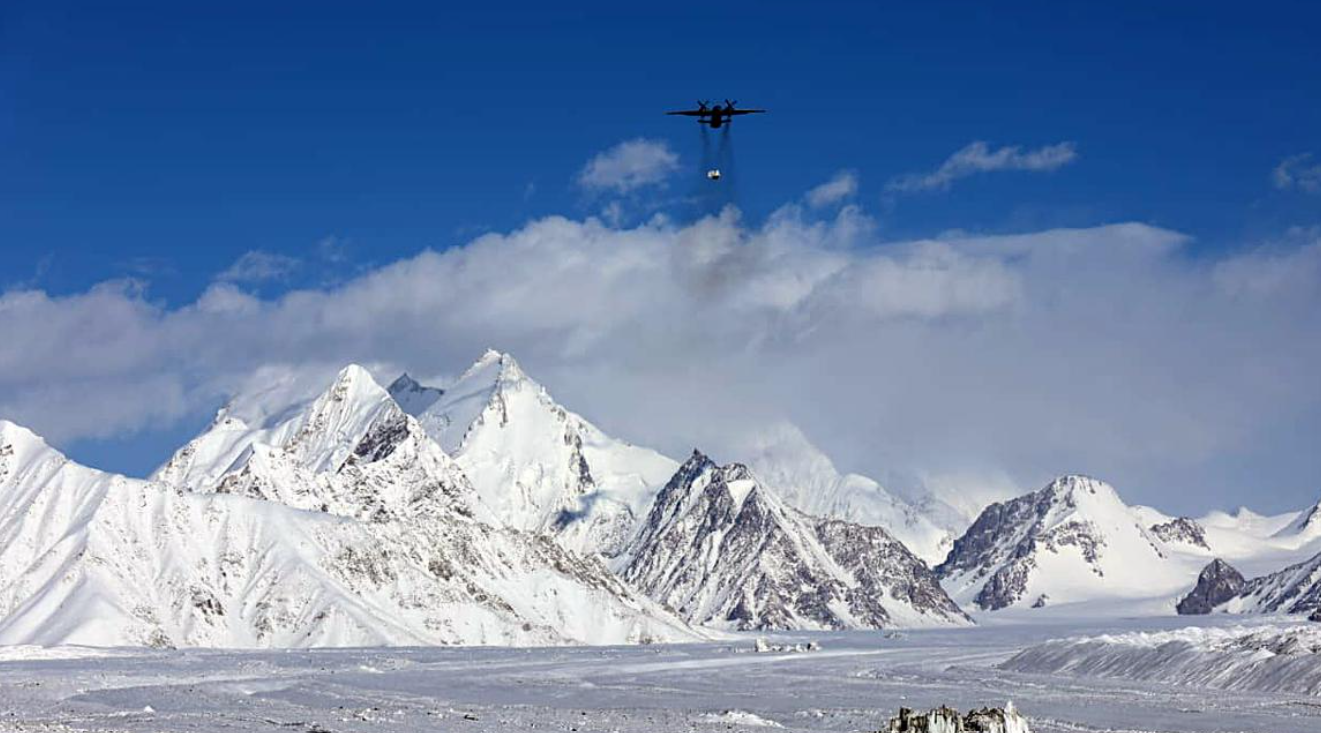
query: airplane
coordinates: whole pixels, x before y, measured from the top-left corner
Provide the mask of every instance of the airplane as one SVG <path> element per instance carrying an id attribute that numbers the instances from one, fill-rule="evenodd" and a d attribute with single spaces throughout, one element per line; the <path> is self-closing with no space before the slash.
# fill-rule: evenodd
<path id="1" fill-rule="evenodd" d="M 698 101 L 698 109 L 692 110 L 669 111 L 666 115 L 675 115 L 697 117 L 699 124 L 705 124 L 714 129 L 731 122 L 733 116 L 767 112 L 762 109 L 736 109 L 736 102 L 726 99 L 724 106 L 717 104 L 713 107 L 709 107 L 709 101 Z"/>

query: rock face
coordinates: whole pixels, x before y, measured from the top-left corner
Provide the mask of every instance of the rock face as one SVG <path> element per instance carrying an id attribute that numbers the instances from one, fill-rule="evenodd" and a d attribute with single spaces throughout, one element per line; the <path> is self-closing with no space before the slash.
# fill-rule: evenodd
<path id="1" fill-rule="evenodd" d="M 956 601 L 987 610 L 1029 605 L 1047 597 L 1051 605 L 1089 600 L 1147 596 L 1165 589 L 1172 593 L 1187 583 L 1184 567 L 1170 562 L 1157 537 L 1138 523 L 1135 515 L 1108 484 L 1091 478 L 1073 475 L 1058 478 L 1040 491 L 987 507 L 964 535 L 957 540 L 947 558 L 935 571 Z"/>
<path id="2" fill-rule="evenodd" d="M 445 394 L 443 389 L 424 386 L 406 373 L 399 377 L 387 387 L 388 393 L 400 408 L 405 412 L 411 415 L 423 413 L 438 401 Z"/>
<path id="3" fill-rule="evenodd" d="M 1321 609 L 1321 553 L 1303 562 L 1295 564 L 1273 573 L 1248 580 L 1236 596 L 1224 602 L 1223 609 L 1231 613 L 1271 613 L 1310 614 Z"/>
<path id="4" fill-rule="evenodd" d="M 691 622 L 737 629 L 834 629 L 967 624 L 970 620 L 945 594 L 926 565 L 881 528 L 813 518 L 791 508 L 763 488 L 745 465 L 720 466 L 696 451 L 661 490 L 620 563 L 622 577 Z"/>
<path id="5" fill-rule="evenodd" d="M 258 646 L 621 643 L 699 638 L 699 633 L 617 579 L 599 560 L 570 553 L 552 540 L 494 523 L 460 468 L 361 368 L 349 367 L 322 393 L 307 401 L 288 405 L 279 389 L 239 398 L 157 472 L 157 481 L 137 481 L 79 466 L 18 425 L 0 424 L 0 644 L 58 644 L 192 646 Z"/>
<path id="6" fill-rule="evenodd" d="M 1177 613 L 1181 615 L 1196 615 L 1209 614 L 1213 608 L 1235 597 L 1243 590 L 1245 583 L 1243 576 L 1234 568 L 1220 559 L 1215 559 L 1204 568 L 1199 575 L 1197 583 L 1193 590 L 1176 605 Z"/>
<path id="7" fill-rule="evenodd" d="M 956 710 L 943 706 L 921 714 L 908 708 L 901 708 L 898 715 L 890 719 L 886 732 L 891 733 L 951 733 L 974 732 L 999 733 L 1031 733 L 1027 721 L 1017 712 L 1011 702 L 1004 708 L 984 708 L 970 711 L 961 717 Z"/>
<path id="8" fill-rule="evenodd" d="M 527 376 L 511 356 L 490 350 L 424 409 L 406 409 L 460 466 L 482 500 L 502 523 L 527 531 L 554 535 L 563 545 L 578 552 L 617 556 L 657 491 L 673 473 L 678 464 L 659 453 L 610 438 L 586 420 L 558 405 L 544 388 Z M 424 403 L 412 401 L 414 408 Z"/>
<path id="9" fill-rule="evenodd" d="M 1202 571 L 1196 587 L 1177 606 L 1180 614 L 1209 613 L 1214 610 L 1230 613 L 1280 613 L 1306 615 L 1321 612 L 1321 553 L 1304 561 L 1287 567 L 1276 572 L 1246 580 L 1234 568 L 1219 560 L 1215 560 Z"/>
<path id="10" fill-rule="evenodd" d="M 1150 532 L 1166 543 L 1181 543 L 1207 550 L 1211 549 L 1207 542 L 1204 528 L 1193 519 L 1186 517 L 1177 517 L 1167 522 L 1151 525 Z"/>

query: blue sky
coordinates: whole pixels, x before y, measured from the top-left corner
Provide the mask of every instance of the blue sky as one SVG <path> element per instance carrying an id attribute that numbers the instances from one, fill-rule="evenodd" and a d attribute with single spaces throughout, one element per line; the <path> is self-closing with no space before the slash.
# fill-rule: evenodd
<path id="1" fill-rule="evenodd" d="M 669 140 L 681 154 L 695 150 L 693 126 L 656 113 L 698 98 L 734 98 L 773 109 L 773 115 L 738 126 L 741 206 L 754 218 L 843 167 L 863 172 L 863 194 L 875 197 L 887 177 L 931 167 L 971 140 L 1030 145 L 1076 140 L 1081 159 L 1061 176 L 974 179 L 950 195 L 909 197 L 885 218 L 887 232 L 897 237 L 955 228 L 987 230 L 1139 220 L 1190 232 L 1211 248 L 1314 214 L 1316 198 L 1274 195 L 1267 176 L 1281 158 L 1315 148 L 1321 121 L 1316 30 L 1321 12 L 1309 3 L 1207 4 L 913 4 L 888 10 L 883 4 L 705 3 L 646 11 L 618 3 L 576 4 L 576 10 L 543 4 L 227 4 L 203 10 L 194 4 L 17 2 L 0 15 L 0 142 L 8 158 L 0 173 L 0 231 L 7 254 L 6 281 L 34 278 L 56 292 L 80 289 L 107 277 L 151 270 L 152 294 L 176 303 L 193 298 L 214 274 L 252 248 L 305 254 L 329 235 L 351 243 L 358 259 L 382 261 L 584 205 L 569 181 L 589 154 L 637 135 Z"/>
<path id="2" fill-rule="evenodd" d="M 737 122 L 738 205 L 750 230 L 842 170 L 857 177 L 850 200 L 867 212 L 866 248 L 949 233 L 1010 234 L 1133 222 L 1190 236 L 1175 259 L 1216 262 L 1269 245 L 1287 249 L 1321 223 L 1321 196 L 1313 191 L 1321 145 L 1321 11 L 1312 3 L 924 3 L 670 3 L 649 11 L 622 3 L 528 4 L 258 3 L 71 3 L 18 1 L 0 7 L 0 290 L 76 298 L 108 280 L 134 278 L 130 299 L 165 314 L 191 306 L 239 263 L 265 267 L 269 277 L 229 277 L 266 303 L 298 290 L 331 290 L 428 249 L 442 251 L 557 214 L 579 221 L 621 200 L 627 229 L 657 210 L 682 215 L 671 203 L 691 185 L 678 173 L 661 185 L 615 198 L 575 183 L 590 158 L 624 141 L 643 138 L 678 155 L 680 171 L 692 171 L 699 157 L 695 124 L 659 114 L 699 98 L 734 98 L 772 113 Z M 160 458 L 168 443 L 204 423 L 216 397 L 190 396 L 149 431 L 132 419 L 93 435 L 71 427 L 59 443 L 89 461 L 140 472 Z M 926 191 L 895 191 L 894 181 L 930 172 L 977 140 L 1019 156 L 1067 142 L 1072 157 L 1050 169 L 982 171 Z M 1218 461 L 1247 476 L 1278 457 L 1264 446 L 1294 444 L 1321 424 L 1308 392 L 1299 411 L 1253 424 L 1251 457 L 1202 456 L 1198 470 L 1213 472 Z M 1317 486 L 1298 475 L 1318 466 L 1294 460 L 1275 479 L 1293 476 L 1279 503 L 1296 502 Z M 456 349 L 431 368 L 439 375 L 474 355 Z M 552 375 L 565 359 L 527 344 Z M 1280 314 L 1280 330 L 1295 338 L 1306 324 Z M 15 377 L 0 388 L 15 394 L 42 385 Z M 1152 486 L 1162 471 L 1118 470 Z M 208 380 L 193 369 L 180 383 L 185 392 Z M 1228 504 L 1239 489 L 1225 483 L 1214 500 Z M 410 367 L 410 356 L 381 355 L 384 363 Z M 1287 181 L 1275 171 L 1292 158 Z M 1014 478 L 1038 474 L 1010 467 Z"/>

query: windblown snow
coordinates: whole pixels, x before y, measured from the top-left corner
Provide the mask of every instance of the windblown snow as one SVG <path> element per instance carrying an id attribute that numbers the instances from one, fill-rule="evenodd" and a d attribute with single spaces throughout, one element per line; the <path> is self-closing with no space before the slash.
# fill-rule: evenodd
<path id="1" fill-rule="evenodd" d="M 1054 640 L 1028 648 L 998 666 L 1009 671 L 1104 677 L 1240 691 L 1321 695 L 1321 626 L 1297 624 L 1219 628 L 1193 627 L 1161 632 L 1138 632 Z"/>

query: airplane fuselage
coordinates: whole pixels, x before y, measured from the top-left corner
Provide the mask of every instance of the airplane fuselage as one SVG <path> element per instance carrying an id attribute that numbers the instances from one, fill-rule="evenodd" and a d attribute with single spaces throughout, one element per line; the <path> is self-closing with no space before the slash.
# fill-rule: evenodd
<path id="1" fill-rule="evenodd" d="M 719 128 L 725 123 L 728 118 L 723 109 L 717 107 L 711 111 L 707 117 L 699 118 L 699 123 L 706 124 L 715 129 Z"/>

